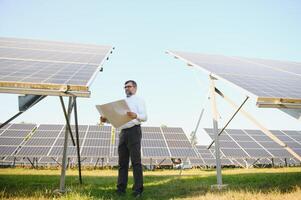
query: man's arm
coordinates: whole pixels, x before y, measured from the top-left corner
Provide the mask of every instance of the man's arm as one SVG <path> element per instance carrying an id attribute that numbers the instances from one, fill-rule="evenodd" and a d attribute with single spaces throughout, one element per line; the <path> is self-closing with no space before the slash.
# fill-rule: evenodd
<path id="1" fill-rule="evenodd" d="M 142 122 L 148 121 L 147 120 L 147 115 L 145 103 L 142 99 L 139 101 L 138 107 L 137 120 L 141 121 Z"/>

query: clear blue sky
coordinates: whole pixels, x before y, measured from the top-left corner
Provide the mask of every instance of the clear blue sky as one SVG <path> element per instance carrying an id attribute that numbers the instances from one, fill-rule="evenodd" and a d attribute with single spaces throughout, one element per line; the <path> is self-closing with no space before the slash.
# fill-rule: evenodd
<path id="1" fill-rule="evenodd" d="M 207 77 L 200 71 L 187 67 L 184 63 L 165 54 L 165 50 L 178 50 L 194 52 L 287 60 L 301 61 L 301 2 L 297 0 L 284 0 L 214 1 L 181 1 L 177 0 L 163 1 L 68 1 L 26 1 L 0 0 L 0 36 L 101 44 L 108 44 L 117 47 L 104 68 L 104 72 L 99 74 L 91 88 L 92 94 L 91 99 L 80 99 L 79 104 L 79 120 L 81 124 L 96 124 L 99 117 L 94 105 L 124 98 L 123 84 L 126 79 L 135 79 L 139 85 L 138 92 L 146 101 L 149 119 L 146 125 L 152 125 L 159 126 L 163 124 L 170 126 L 180 126 L 189 134 L 194 128 L 208 89 Z M 64 120 L 58 97 L 49 97 L 14 121 L 21 121 L 39 123 L 63 123 Z M 300 129 L 300 122 L 275 109 L 268 109 L 256 108 L 254 98 L 246 105 L 246 109 L 254 115 L 268 128 L 281 129 Z M 1 94 L 0 121 L 4 121 L 17 111 L 17 95 Z M 218 86 L 237 102 L 241 102 L 244 97 L 242 93 L 218 81 Z M 222 124 L 234 111 L 218 98 L 218 108 L 220 112 Z M 230 127 L 239 128 L 256 128 L 239 115 L 233 122 Z M 212 127 L 210 104 L 207 103 L 204 117 L 201 123 L 201 127 Z M 199 144 L 205 144 L 209 142 L 208 137 L 200 130 L 198 136 Z"/>

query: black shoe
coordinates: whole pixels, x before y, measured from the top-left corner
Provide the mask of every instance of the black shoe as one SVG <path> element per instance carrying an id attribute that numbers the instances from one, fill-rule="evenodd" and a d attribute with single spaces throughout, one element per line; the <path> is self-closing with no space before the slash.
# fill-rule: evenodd
<path id="1" fill-rule="evenodd" d="M 116 190 L 116 194 L 119 196 L 123 196 L 127 193 L 124 191 L 120 190 Z"/>
<path id="2" fill-rule="evenodd" d="M 132 194 L 133 197 L 137 198 L 141 198 L 142 196 L 142 192 L 138 192 L 134 191 Z"/>

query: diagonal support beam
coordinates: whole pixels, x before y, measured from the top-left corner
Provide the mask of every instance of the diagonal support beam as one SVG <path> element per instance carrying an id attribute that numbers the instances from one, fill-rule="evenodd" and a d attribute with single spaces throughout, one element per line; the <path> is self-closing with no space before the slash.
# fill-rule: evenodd
<path id="1" fill-rule="evenodd" d="M 297 159 L 301 162 L 301 158 L 294 150 L 289 147 L 277 137 L 269 130 L 265 127 L 258 121 L 257 121 L 255 117 L 254 117 L 250 114 L 244 110 L 242 109 L 240 109 L 239 112 L 256 126 L 266 135 L 285 149 L 290 153 Z M 237 108 L 238 106 L 229 98 L 225 95 L 223 95 L 224 100 L 229 103 L 232 107 Z"/>
<path id="2" fill-rule="evenodd" d="M 66 122 L 67 127 L 70 134 L 72 140 L 73 146 L 76 146 L 72 132 L 71 126 L 70 123 L 69 116 L 66 110 L 65 104 L 64 103 L 63 98 L 62 96 L 58 97 L 60 98 L 60 100 L 64 114 Z M 71 104 L 71 111 L 72 113 L 73 104 Z M 69 105 L 70 107 L 70 104 Z"/>
<path id="3" fill-rule="evenodd" d="M 46 97 L 47 96 L 30 95 L 26 95 L 24 96 L 19 96 L 18 100 L 19 104 L 19 112 L 0 125 L 0 128 L 2 128 L 9 123 L 19 116 L 32 107 L 40 101 Z"/>
<path id="4" fill-rule="evenodd" d="M 243 102 L 237 109 L 234 114 L 233 114 L 225 125 L 221 130 L 220 132 L 219 130 L 218 136 L 220 136 L 230 123 L 241 109 L 245 103 L 246 103 L 249 98 L 248 95 Z M 215 87 L 215 92 L 219 94 L 220 96 L 224 97 L 224 95 L 216 88 Z M 215 142 L 215 140 L 213 140 L 209 146 L 206 148 L 210 149 L 211 147 Z"/>

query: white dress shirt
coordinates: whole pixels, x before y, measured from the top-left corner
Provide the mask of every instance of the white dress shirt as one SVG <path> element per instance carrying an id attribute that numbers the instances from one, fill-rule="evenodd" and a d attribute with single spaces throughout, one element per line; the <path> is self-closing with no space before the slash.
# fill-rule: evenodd
<path id="1" fill-rule="evenodd" d="M 133 112 L 137 114 L 137 118 L 132 120 L 125 124 L 120 127 L 119 129 L 123 129 L 130 128 L 136 125 L 140 125 L 142 123 L 140 122 L 145 122 L 147 119 L 146 109 L 144 100 L 141 98 L 135 95 L 133 95 L 131 96 L 126 98 L 125 100 L 127 103 L 129 107 L 131 112 Z"/>

